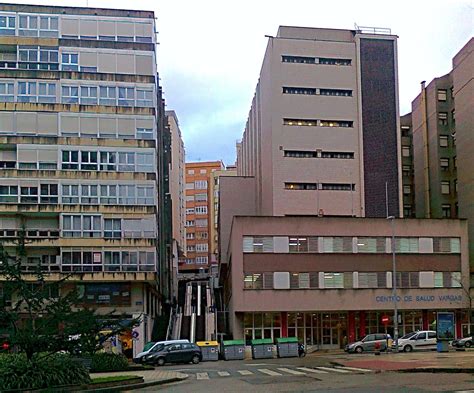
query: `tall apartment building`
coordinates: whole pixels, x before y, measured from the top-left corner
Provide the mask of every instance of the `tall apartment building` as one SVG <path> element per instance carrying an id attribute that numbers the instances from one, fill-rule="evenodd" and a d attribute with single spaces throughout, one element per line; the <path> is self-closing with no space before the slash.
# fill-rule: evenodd
<path id="1" fill-rule="evenodd" d="M 214 220 L 211 214 L 211 205 L 214 201 L 211 192 L 210 184 L 212 172 L 224 169 L 222 161 L 213 161 L 211 162 L 204 162 L 186 163 L 186 172 L 185 176 L 186 182 L 185 190 L 186 198 L 186 258 L 180 263 L 179 270 L 180 273 L 189 273 L 208 272 L 212 264 L 211 240 L 210 233 Z"/>
<path id="2" fill-rule="evenodd" d="M 170 181 L 169 180 L 172 209 L 172 237 L 173 241 L 172 250 L 172 267 L 173 287 L 177 292 L 177 276 L 179 259 L 184 257 L 186 249 L 186 236 L 185 223 L 186 219 L 185 188 L 185 149 L 177 116 L 175 111 L 166 111 L 166 115 L 170 130 L 171 136 L 171 158 Z"/>
<path id="3" fill-rule="evenodd" d="M 169 139 L 164 121 L 164 105 L 157 75 L 155 45 L 155 17 L 153 12 L 109 9 L 0 4 L 0 235 L 3 241 L 14 240 L 25 227 L 28 241 L 25 274 L 33 270 L 38 263 L 51 279 L 59 279 L 65 274 L 71 275 L 68 288 L 77 287 L 83 295 L 83 302 L 105 312 L 113 310 L 130 318 L 142 315 L 142 324 L 137 328 L 138 338 L 133 342 L 134 352 L 139 351 L 150 338 L 164 304 L 170 299 L 167 277 L 168 262 L 162 222 L 166 222 L 165 201 L 169 152 Z"/>
<path id="4" fill-rule="evenodd" d="M 386 196 L 390 215 L 399 216 L 402 209 L 400 158 L 398 153 L 400 146 L 399 125 L 397 60 L 397 37 L 384 30 L 378 31 L 325 29 L 281 26 L 276 36 L 269 39 L 259 79 L 237 158 L 238 176 L 254 176 L 258 215 L 288 215 L 301 214 L 338 215 L 362 217 L 386 217 Z"/>
<path id="5" fill-rule="evenodd" d="M 401 137 L 401 149 L 402 171 L 402 183 L 403 205 L 403 218 L 413 218 L 416 216 L 415 201 L 414 167 L 413 159 L 413 133 L 411 112 L 400 117 Z"/>

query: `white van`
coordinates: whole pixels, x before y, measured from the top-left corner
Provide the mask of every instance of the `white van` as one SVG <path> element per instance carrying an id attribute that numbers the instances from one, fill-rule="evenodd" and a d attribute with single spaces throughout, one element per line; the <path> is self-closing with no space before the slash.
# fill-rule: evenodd
<path id="1" fill-rule="evenodd" d="M 398 340 L 398 350 L 405 352 L 411 352 L 414 350 L 428 350 L 436 349 L 437 345 L 437 337 L 435 331 L 420 331 L 408 338 Z"/>
<path id="2" fill-rule="evenodd" d="M 183 340 L 173 340 L 154 342 L 150 342 L 146 344 L 143 351 L 137 354 L 137 355 L 133 360 L 133 362 L 137 363 L 141 363 L 144 356 L 145 356 L 155 351 L 158 347 L 170 344 L 179 343 L 189 343 L 189 340 L 185 339 L 181 339 Z"/>

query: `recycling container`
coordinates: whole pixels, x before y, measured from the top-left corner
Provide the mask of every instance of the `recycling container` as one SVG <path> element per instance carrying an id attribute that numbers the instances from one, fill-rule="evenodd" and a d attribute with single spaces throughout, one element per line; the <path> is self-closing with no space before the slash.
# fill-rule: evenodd
<path id="1" fill-rule="evenodd" d="M 226 360 L 243 360 L 245 357 L 245 344 L 244 340 L 227 340 L 222 342 L 222 348 L 223 358 Z"/>
<path id="2" fill-rule="evenodd" d="M 297 337 L 287 337 L 283 338 L 277 338 L 276 343 L 277 341 L 277 355 L 279 358 L 294 357 L 298 357 L 298 341 Z"/>
<path id="3" fill-rule="evenodd" d="M 200 347 L 202 354 L 202 360 L 205 361 L 217 361 L 218 359 L 218 342 L 216 341 L 203 341 L 201 342 L 196 342 L 196 344 Z"/>
<path id="4" fill-rule="evenodd" d="M 252 352 L 252 358 L 254 359 L 258 359 L 273 358 L 273 341 L 270 339 L 254 339 L 256 340 L 251 340 Z"/>

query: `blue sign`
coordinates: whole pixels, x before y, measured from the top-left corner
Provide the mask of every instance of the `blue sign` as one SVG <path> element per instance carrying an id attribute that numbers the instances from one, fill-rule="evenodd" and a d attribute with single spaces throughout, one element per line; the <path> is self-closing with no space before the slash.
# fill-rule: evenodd
<path id="1" fill-rule="evenodd" d="M 455 339 L 455 324 L 454 313 L 450 312 L 438 312 L 437 315 L 436 327 L 437 335 L 438 340 L 442 340 L 447 341 Z"/>

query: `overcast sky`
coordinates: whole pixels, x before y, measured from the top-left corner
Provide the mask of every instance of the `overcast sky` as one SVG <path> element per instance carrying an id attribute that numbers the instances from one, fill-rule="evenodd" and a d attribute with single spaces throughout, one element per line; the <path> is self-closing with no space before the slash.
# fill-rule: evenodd
<path id="1" fill-rule="evenodd" d="M 237 1 L 215 0 L 48 0 L 40 1 L 30 0 L 19 3 L 143 9 L 155 11 L 157 17 L 158 41 L 158 67 L 168 109 L 176 110 L 185 143 L 187 161 L 222 160 L 228 165 L 235 161 L 235 141 L 241 138 L 259 74 L 267 39 L 264 35 L 275 35 L 279 25 L 285 25 L 353 29 L 356 22 L 359 26 L 389 27 L 399 37 L 398 48 L 400 95 L 400 114 L 410 112 L 412 99 L 419 93 L 421 80 L 429 81 L 450 71 L 452 58 L 473 35 L 474 17 L 474 2 L 469 0 L 401 0 L 395 1 L 371 0 L 241 0 Z"/>

